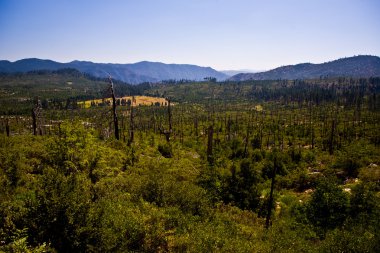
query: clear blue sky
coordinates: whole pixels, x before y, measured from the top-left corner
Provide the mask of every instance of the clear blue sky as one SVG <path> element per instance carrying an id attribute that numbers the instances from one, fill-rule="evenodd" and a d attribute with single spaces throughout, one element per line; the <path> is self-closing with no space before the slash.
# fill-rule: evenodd
<path id="1" fill-rule="evenodd" d="M 13 61 L 32 57 L 67 62 L 77 59 L 97 62 L 130 63 L 146 60 L 168 63 L 186 63 L 212 67 L 219 70 L 234 69 L 245 69 L 264 70 L 284 65 L 306 62 L 319 63 L 347 56 L 363 54 L 380 55 L 380 0 L 180 0 L 0 0 L 0 58 Z"/>

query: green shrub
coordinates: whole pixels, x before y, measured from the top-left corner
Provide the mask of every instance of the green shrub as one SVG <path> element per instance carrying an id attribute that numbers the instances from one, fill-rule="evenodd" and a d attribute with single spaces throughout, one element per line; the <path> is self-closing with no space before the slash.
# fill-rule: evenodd
<path id="1" fill-rule="evenodd" d="M 340 189 L 338 186 L 332 179 L 326 179 L 324 178 L 319 181 L 315 190 L 312 194 L 310 201 L 307 204 L 307 214 L 308 218 L 313 225 L 325 231 L 328 229 L 333 229 L 342 225 L 346 218 L 348 214 L 349 200 L 347 194 Z"/>
<path id="2" fill-rule="evenodd" d="M 173 157 L 173 153 L 172 148 L 170 144 L 159 144 L 158 146 L 158 150 L 161 154 L 163 156 L 166 158 L 171 158 Z"/>

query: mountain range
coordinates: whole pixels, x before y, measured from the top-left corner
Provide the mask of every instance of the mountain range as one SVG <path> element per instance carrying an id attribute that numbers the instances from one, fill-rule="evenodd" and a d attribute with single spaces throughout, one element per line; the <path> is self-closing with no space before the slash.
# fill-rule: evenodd
<path id="1" fill-rule="evenodd" d="M 254 73 L 261 72 L 263 71 L 259 71 L 248 69 L 243 69 L 239 70 L 222 70 L 218 71 L 221 72 L 231 77 L 232 76 L 242 73 Z"/>
<path id="2" fill-rule="evenodd" d="M 227 80 L 234 81 L 259 80 L 266 80 L 287 79 L 291 80 L 298 79 L 310 79 L 324 77 L 376 77 L 380 76 L 380 58 L 376 56 L 361 55 L 352 57 L 344 58 L 324 63 L 319 64 L 305 63 L 294 65 L 283 66 L 269 71 L 256 73 L 242 73 L 232 76 Z"/>
<path id="3" fill-rule="evenodd" d="M 49 60 L 44 60 L 33 58 L 12 62 L 4 60 L 0 61 L 0 72 L 6 73 L 25 72 L 41 70 L 57 70 L 65 68 L 72 68 L 84 73 L 97 77 L 104 78 L 110 75 L 115 79 L 132 84 L 136 84 L 146 82 L 159 82 L 165 80 L 184 80 L 201 81 L 208 77 L 216 78 L 219 81 L 273 80 L 280 79 L 309 79 L 325 77 L 380 77 L 380 58 L 376 56 L 360 55 L 336 60 L 320 64 L 304 63 L 279 67 L 269 71 L 253 73 L 242 73 L 231 76 L 237 72 L 231 71 L 220 72 L 208 67 L 201 67 L 196 65 L 182 64 L 166 64 L 158 62 L 152 62 L 144 61 L 132 64 L 95 63 L 87 61 L 74 61 L 67 63 L 62 63 Z"/>
<path id="4" fill-rule="evenodd" d="M 0 72 L 6 73 L 25 72 L 41 70 L 49 70 L 53 71 L 65 68 L 73 68 L 96 77 L 104 78 L 110 75 L 115 79 L 123 81 L 132 84 L 136 84 L 146 82 L 158 82 L 164 80 L 184 80 L 182 79 L 200 81 L 207 77 L 215 78 L 219 81 L 225 80 L 228 76 L 209 67 L 201 67 L 196 65 L 182 64 L 166 64 L 158 62 L 152 62 L 144 61 L 132 64 L 95 63 L 87 61 L 74 61 L 67 63 L 62 63 L 49 60 L 45 60 L 34 58 L 30 58 L 12 62 L 4 60 L 0 61 Z"/>

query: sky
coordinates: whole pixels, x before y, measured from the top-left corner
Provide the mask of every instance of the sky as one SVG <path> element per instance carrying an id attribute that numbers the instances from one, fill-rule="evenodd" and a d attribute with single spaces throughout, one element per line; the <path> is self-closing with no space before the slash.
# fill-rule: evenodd
<path id="1" fill-rule="evenodd" d="M 213 67 L 218 70 L 238 70 L 242 69 L 267 70 L 281 66 L 306 62 L 319 63 L 356 55 L 380 55 L 380 0 L 375 0 L 0 0 L 0 59 L 14 61 L 25 58 L 49 59 L 61 62 L 69 62 L 73 60 L 82 60 L 106 63 L 132 63 L 142 61 L 154 61 L 167 63 L 190 64 Z"/>

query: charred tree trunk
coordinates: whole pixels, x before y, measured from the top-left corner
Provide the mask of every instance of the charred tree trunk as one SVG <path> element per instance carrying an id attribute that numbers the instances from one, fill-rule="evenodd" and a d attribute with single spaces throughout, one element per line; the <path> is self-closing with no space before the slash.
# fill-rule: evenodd
<path id="1" fill-rule="evenodd" d="M 134 115 L 133 106 L 134 96 L 132 96 L 132 99 L 130 107 L 130 118 L 129 135 L 128 146 L 129 146 L 133 143 L 134 139 Z"/>
<path id="2" fill-rule="evenodd" d="M 37 97 L 36 100 L 35 106 L 32 110 L 32 123 L 33 131 L 33 135 L 37 135 L 37 120 L 40 113 L 41 108 L 39 99 Z"/>
<path id="3" fill-rule="evenodd" d="M 273 196 L 275 181 L 275 179 L 277 171 L 277 166 L 278 168 L 277 161 L 277 156 L 275 152 L 274 155 L 274 161 L 273 172 L 272 177 L 270 194 L 267 209 L 266 224 L 266 228 L 268 229 L 271 223 L 270 221 L 271 217 L 272 208 L 273 204 Z"/>
<path id="4" fill-rule="evenodd" d="M 169 98 L 167 98 L 168 102 L 168 113 L 169 129 L 170 134 L 172 131 L 172 119 L 171 106 L 171 102 Z"/>
<path id="5" fill-rule="evenodd" d="M 7 117 L 6 122 L 6 126 L 5 124 L 6 130 L 6 134 L 8 138 L 10 136 L 10 133 L 9 120 Z"/>
<path id="6" fill-rule="evenodd" d="M 37 135 L 37 119 L 36 119 L 37 117 L 36 112 L 34 107 L 32 110 L 32 121 L 33 135 Z"/>
<path id="7" fill-rule="evenodd" d="M 170 140 L 170 138 L 172 131 L 172 120 L 171 107 L 171 103 L 169 98 L 167 98 L 168 102 L 168 116 L 169 130 L 165 130 L 161 128 L 160 129 L 160 133 L 164 135 L 166 139 L 166 140 L 169 144 Z"/>
<path id="8" fill-rule="evenodd" d="M 116 100 L 115 96 L 113 83 L 111 77 L 109 77 L 110 87 L 112 99 L 112 109 L 113 115 L 114 127 L 114 131 L 115 137 L 118 141 L 119 139 L 119 132 L 118 119 L 116 109 Z"/>
<path id="9" fill-rule="evenodd" d="M 212 163 L 213 159 L 213 134 L 214 132 L 213 127 L 211 124 L 208 129 L 208 137 L 207 154 L 207 159 L 209 163 Z"/>
<path id="10" fill-rule="evenodd" d="M 310 100 L 309 105 L 309 132 L 310 136 L 311 148 L 314 149 L 314 129 L 312 120 L 313 118 L 313 110 L 312 105 Z"/>
<path id="11" fill-rule="evenodd" d="M 251 124 L 251 117 L 250 115 L 249 120 L 247 127 L 245 142 L 244 149 L 244 157 L 247 157 L 248 155 L 248 147 L 249 139 Z"/>
<path id="12" fill-rule="evenodd" d="M 229 118 L 227 122 L 227 141 L 230 141 L 231 139 L 231 129 L 232 121 L 229 115 Z"/>
<path id="13" fill-rule="evenodd" d="M 329 154 L 332 155 L 334 151 L 334 140 L 336 124 L 335 118 L 332 122 L 331 133 L 330 132 L 329 145 Z"/>
<path id="14" fill-rule="evenodd" d="M 199 117 L 195 116 L 194 123 L 195 137 L 198 137 L 198 118 Z"/>
<path id="15" fill-rule="evenodd" d="M 182 145 L 184 141 L 184 130 L 183 126 L 184 114 L 183 107 L 181 107 L 181 111 L 180 124 L 181 133 L 180 136 L 180 141 Z"/>

